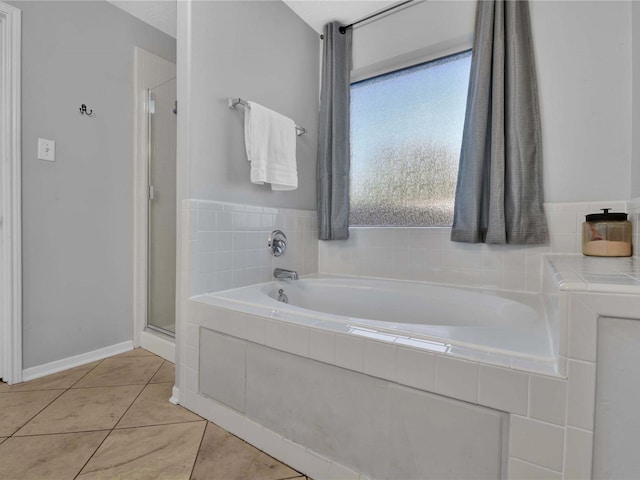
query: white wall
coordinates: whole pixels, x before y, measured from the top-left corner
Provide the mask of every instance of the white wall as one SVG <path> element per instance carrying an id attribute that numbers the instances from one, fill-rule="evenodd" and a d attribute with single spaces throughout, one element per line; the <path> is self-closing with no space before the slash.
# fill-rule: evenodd
<path id="1" fill-rule="evenodd" d="M 438 56 L 452 48 L 457 52 L 461 48 L 471 48 L 473 37 L 476 2 L 467 0 L 455 1 L 436 1 L 419 3 L 370 23 L 355 27 L 353 37 L 353 73 L 356 78 L 363 72 L 375 74 L 381 71 L 395 69 L 403 65 L 405 60 L 411 64 L 429 57 L 434 53 Z"/>
<path id="2" fill-rule="evenodd" d="M 631 138 L 631 1 L 587 1 L 576 2 L 531 0 L 530 5 L 542 116 L 545 200 L 549 202 L 592 201 L 630 198 Z M 397 61 L 401 65 L 409 59 L 427 55 L 440 46 L 445 51 L 472 33 L 476 2 L 456 2 L 430 1 L 425 2 L 356 29 L 354 33 L 354 68 L 356 76 L 367 69 L 375 72 Z M 635 175 L 640 176 L 639 160 L 635 160 Z M 640 191 L 640 182 L 635 182 L 635 197 Z M 635 6 L 635 19 L 640 17 Z"/>
<path id="3" fill-rule="evenodd" d="M 188 130 L 183 131 L 185 144 L 190 153 L 183 159 L 188 175 L 187 197 L 193 198 L 275 207 L 315 209 L 315 176 L 316 166 L 319 67 L 318 60 L 319 36 L 281 1 L 226 1 L 204 2 L 194 1 L 187 5 L 191 28 L 185 43 L 186 85 L 177 89 L 189 96 Z M 297 124 L 307 128 L 308 133 L 297 139 L 297 156 L 299 189 L 288 192 L 272 192 L 269 185 L 252 185 L 249 180 L 249 163 L 246 158 L 243 131 L 243 106 L 231 111 L 227 107 L 227 97 L 241 97 L 246 100 L 253 100 L 292 118 Z"/>
<path id="4" fill-rule="evenodd" d="M 632 66 L 632 83 L 634 86 L 633 90 L 632 109 L 632 155 L 631 176 L 630 180 L 631 184 L 631 199 L 640 198 L 640 2 L 632 2 L 632 41 L 633 45 Z"/>
<path id="5" fill-rule="evenodd" d="M 100 1 L 84 2 L 11 2 L 23 11 L 22 77 L 23 153 L 22 165 L 23 219 L 23 368 L 34 367 L 126 341 L 132 338 L 132 262 L 133 148 L 133 58 L 136 45 L 175 61 L 175 40 L 106 2 Z M 37 137 L 55 140 L 57 160 L 53 163 L 37 160 Z M 77 110 L 83 102 L 96 113 L 93 118 L 81 116 Z"/>

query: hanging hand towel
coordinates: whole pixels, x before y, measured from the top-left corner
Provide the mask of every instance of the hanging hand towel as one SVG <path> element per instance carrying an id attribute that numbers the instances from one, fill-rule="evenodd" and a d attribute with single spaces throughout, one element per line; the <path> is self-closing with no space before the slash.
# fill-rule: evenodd
<path id="1" fill-rule="evenodd" d="M 264 107 L 254 102 L 247 102 L 249 108 L 245 108 L 245 142 L 247 157 L 251 164 L 250 181 L 256 184 L 270 183 L 273 191 L 294 190 L 298 187 L 296 156 L 296 136 L 295 123 L 291 119 Z"/>

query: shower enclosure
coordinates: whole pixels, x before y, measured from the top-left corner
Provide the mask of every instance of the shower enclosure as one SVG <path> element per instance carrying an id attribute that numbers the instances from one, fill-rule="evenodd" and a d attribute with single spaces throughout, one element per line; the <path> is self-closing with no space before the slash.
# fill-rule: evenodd
<path id="1" fill-rule="evenodd" d="M 171 336 L 175 336 L 175 290 L 176 268 L 176 118 L 177 111 L 176 96 L 176 77 L 147 91 L 148 172 L 149 190 L 148 213 L 147 304 L 147 328 Z"/>

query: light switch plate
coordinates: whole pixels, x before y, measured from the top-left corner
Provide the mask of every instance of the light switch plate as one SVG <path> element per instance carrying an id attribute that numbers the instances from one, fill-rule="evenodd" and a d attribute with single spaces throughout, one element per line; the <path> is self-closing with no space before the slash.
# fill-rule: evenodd
<path id="1" fill-rule="evenodd" d="M 38 138 L 38 159 L 42 160 L 51 161 L 55 161 L 55 141 L 46 139 Z"/>

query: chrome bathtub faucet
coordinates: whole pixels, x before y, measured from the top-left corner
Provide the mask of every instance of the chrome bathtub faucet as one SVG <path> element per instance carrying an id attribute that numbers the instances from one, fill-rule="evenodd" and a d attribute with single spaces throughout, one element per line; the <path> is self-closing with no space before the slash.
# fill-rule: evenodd
<path id="1" fill-rule="evenodd" d="M 296 271 L 279 268 L 275 268 L 273 274 L 274 278 L 279 279 L 285 279 L 298 280 L 298 274 Z"/>

